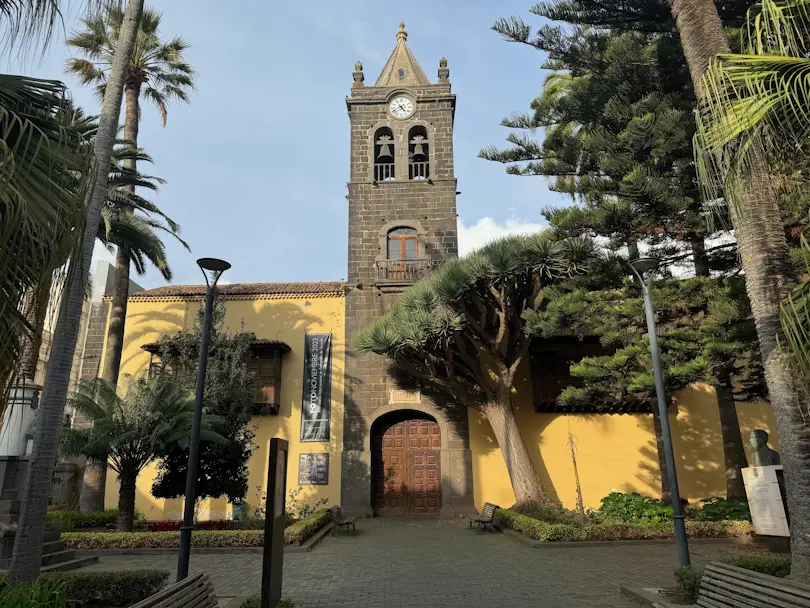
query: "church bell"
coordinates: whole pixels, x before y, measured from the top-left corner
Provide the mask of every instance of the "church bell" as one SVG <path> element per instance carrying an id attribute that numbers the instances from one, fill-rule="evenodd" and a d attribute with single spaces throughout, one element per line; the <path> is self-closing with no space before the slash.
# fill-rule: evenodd
<path id="1" fill-rule="evenodd" d="M 389 138 L 381 138 L 377 141 L 380 146 L 380 150 L 377 156 L 377 160 L 384 158 L 392 158 L 393 155 Z"/>

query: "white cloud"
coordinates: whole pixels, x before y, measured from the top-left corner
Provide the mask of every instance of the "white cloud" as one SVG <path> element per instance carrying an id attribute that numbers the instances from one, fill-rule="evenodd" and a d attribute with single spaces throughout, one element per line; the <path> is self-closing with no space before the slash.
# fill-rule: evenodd
<path id="1" fill-rule="evenodd" d="M 459 218 L 458 225 L 459 255 L 465 255 L 496 239 L 507 235 L 536 233 L 547 227 L 544 223 L 539 223 L 526 222 L 516 218 L 510 218 L 500 224 L 490 217 L 479 218 L 473 225 L 466 225 L 463 218 Z"/>

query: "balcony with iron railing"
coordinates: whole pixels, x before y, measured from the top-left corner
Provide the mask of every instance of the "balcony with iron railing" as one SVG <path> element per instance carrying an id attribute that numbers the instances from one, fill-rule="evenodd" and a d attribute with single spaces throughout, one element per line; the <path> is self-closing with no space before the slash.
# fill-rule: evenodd
<path id="1" fill-rule="evenodd" d="M 440 264 L 442 260 L 438 260 L 423 258 L 425 259 L 399 260 L 379 260 L 375 262 L 377 281 L 403 283 L 411 283 L 420 279 L 426 275 Z"/>

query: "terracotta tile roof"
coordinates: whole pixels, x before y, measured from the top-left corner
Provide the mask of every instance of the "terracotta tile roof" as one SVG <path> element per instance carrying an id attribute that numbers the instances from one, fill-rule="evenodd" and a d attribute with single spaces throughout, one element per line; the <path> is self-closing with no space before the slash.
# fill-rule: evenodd
<path id="1" fill-rule="evenodd" d="M 345 283 L 337 281 L 331 282 L 274 283 L 252 283 L 223 285 L 218 287 L 219 294 L 228 297 L 261 296 L 338 296 L 342 295 Z M 130 296 L 129 300 L 143 300 L 165 298 L 200 297 L 205 295 L 206 285 L 170 285 L 136 293 Z"/>

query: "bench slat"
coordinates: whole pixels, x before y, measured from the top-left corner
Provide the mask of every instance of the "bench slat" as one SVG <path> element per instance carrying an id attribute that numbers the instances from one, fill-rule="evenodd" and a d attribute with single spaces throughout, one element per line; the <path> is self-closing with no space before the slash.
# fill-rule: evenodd
<path id="1" fill-rule="evenodd" d="M 143 600 L 130 608 L 216 608 L 218 603 L 212 583 L 205 573 L 201 573 L 189 577 L 178 583 L 174 583 L 158 593 Z"/>
<path id="2" fill-rule="evenodd" d="M 810 585 L 800 583 L 787 579 L 783 579 L 722 563 L 710 563 L 706 569 L 709 572 L 717 572 L 727 576 L 731 576 L 739 579 L 758 583 L 765 587 L 772 588 L 781 591 L 788 589 L 802 597 L 810 597 Z"/>
<path id="3" fill-rule="evenodd" d="M 714 588 L 704 590 L 701 586 L 700 594 L 705 597 L 720 602 L 725 606 L 730 606 L 736 608 L 790 608 L 790 605 L 772 604 L 768 599 L 763 597 L 757 598 L 735 593 L 733 588 L 729 589 L 723 588 L 720 589 Z"/>
<path id="4" fill-rule="evenodd" d="M 726 564 L 714 562 L 707 566 L 702 580 L 697 603 L 703 608 L 810 608 L 810 586 L 766 575 Z"/>
<path id="5" fill-rule="evenodd" d="M 186 588 L 192 586 L 206 574 L 201 573 L 189 577 L 178 583 L 171 584 L 164 589 L 134 605 L 130 608 L 156 608 L 164 599 L 172 597 L 181 592 Z"/>
<path id="6" fill-rule="evenodd" d="M 741 579 L 720 579 L 714 576 L 706 581 L 706 585 L 717 593 L 735 597 L 739 596 L 753 599 L 760 606 L 771 606 L 775 608 L 793 608 L 798 606 L 810 607 L 810 599 L 806 599 L 789 592 L 785 592 L 767 588 Z M 704 588 L 701 584 L 701 593 Z"/>

